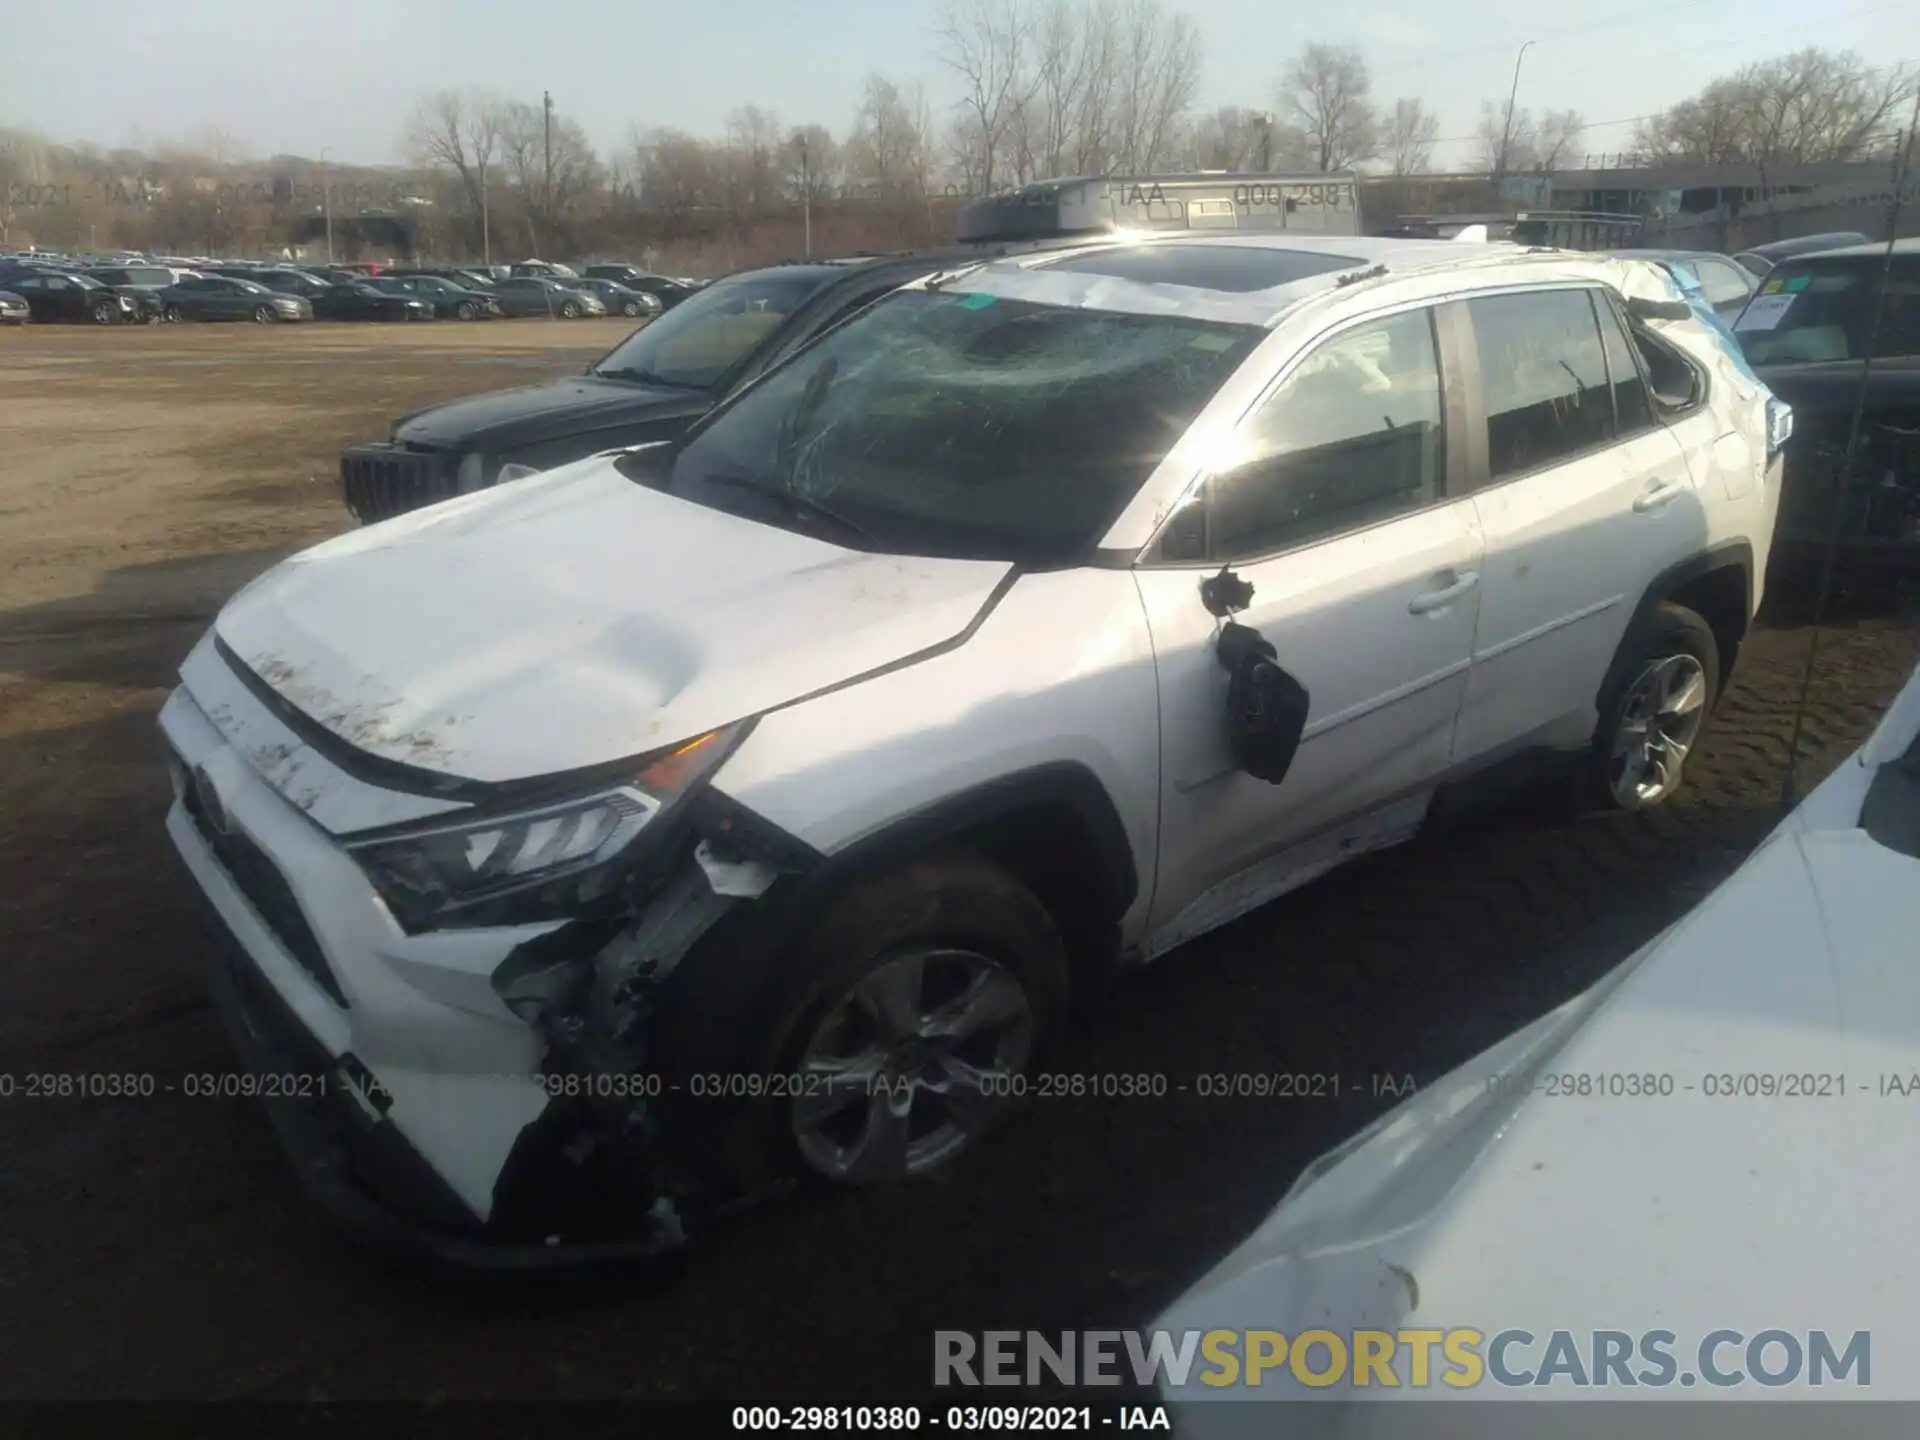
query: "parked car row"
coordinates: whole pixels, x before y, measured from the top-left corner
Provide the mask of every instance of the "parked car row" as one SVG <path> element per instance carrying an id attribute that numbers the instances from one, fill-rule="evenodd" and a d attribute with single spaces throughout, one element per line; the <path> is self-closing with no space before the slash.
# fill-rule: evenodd
<path id="1" fill-rule="evenodd" d="M 312 319 L 378 321 L 542 317 L 570 319 L 611 315 L 650 321 L 699 285 L 659 276 L 629 275 L 634 285 L 608 275 L 501 274 L 484 267 L 437 269 L 365 268 L 165 259 L 119 258 L 87 261 L 32 254 L 0 258 L 0 292 L 12 297 L 0 309 L 0 322 L 84 322 L 99 323 L 217 321 L 294 322 Z M 589 267 L 626 271 L 631 267 Z"/>

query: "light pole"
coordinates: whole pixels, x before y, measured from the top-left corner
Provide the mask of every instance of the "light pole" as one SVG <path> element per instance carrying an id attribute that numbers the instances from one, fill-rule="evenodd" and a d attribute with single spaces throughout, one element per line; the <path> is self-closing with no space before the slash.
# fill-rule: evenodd
<path id="1" fill-rule="evenodd" d="M 1266 173 L 1270 164 L 1270 134 L 1274 116 L 1270 113 L 1265 111 L 1254 114 L 1253 119 L 1259 130 L 1259 173 Z"/>
<path id="2" fill-rule="evenodd" d="M 481 156 L 478 160 L 478 173 L 480 185 L 481 214 L 483 234 L 483 262 L 490 272 L 491 269 L 490 214 L 489 207 L 487 173 L 488 168 L 487 157 Z"/>
<path id="3" fill-rule="evenodd" d="M 551 145 L 551 122 L 553 103 L 550 92 L 543 91 L 544 194 L 543 199 L 543 212 L 550 217 L 553 199 L 553 167 Z"/>
<path id="4" fill-rule="evenodd" d="M 1535 42 L 1529 39 L 1522 44 L 1517 54 L 1499 153 L 1496 158 L 1494 179 L 1496 183 L 1504 176 L 1507 167 L 1517 98 L 1517 90 L 1522 63 L 1527 52 Z"/>
<path id="5" fill-rule="evenodd" d="M 323 173 L 323 208 L 325 219 L 325 235 L 327 251 L 327 260 L 330 266 L 335 260 L 330 195 L 330 172 L 326 167 L 330 147 L 323 147 L 319 157 Z"/>
<path id="6" fill-rule="evenodd" d="M 811 259 L 811 192 L 807 136 L 803 133 L 795 137 L 801 163 L 804 241 L 804 258 Z"/>

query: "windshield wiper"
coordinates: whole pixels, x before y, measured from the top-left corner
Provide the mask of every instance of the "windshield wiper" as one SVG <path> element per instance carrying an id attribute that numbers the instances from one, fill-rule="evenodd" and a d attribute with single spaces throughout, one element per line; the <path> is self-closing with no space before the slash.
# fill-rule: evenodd
<path id="1" fill-rule="evenodd" d="M 864 527 L 835 509 L 787 485 L 772 484 L 749 476 L 720 472 L 704 475 L 703 483 L 716 487 L 744 490 L 770 500 L 782 507 L 793 518 L 821 522 L 867 544 L 878 544 L 876 538 Z"/>
<path id="2" fill-rule="evenodd" d="M 703 391 L 708 387 L 682 382 L 672 381 L 646 370 L 637 368 L 595 368 L 591 373 L 597 377 L 625 380 L 678 391 Z"/>

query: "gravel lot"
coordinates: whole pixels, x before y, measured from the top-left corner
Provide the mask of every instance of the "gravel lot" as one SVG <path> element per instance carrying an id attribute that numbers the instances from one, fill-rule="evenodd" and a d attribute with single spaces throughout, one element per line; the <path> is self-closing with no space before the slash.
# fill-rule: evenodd
<path id="1" fill-rule="evenodd" d="M 671 1287 L 582 1294 L 477 1291 L 390 1269 L 339 1241 L 302 1207 L 261 1120 L 241 1100 L 0 1100 L 0 1398 L 867 1398 L 925 1383 L 933 1329 L 1140 1324 L 1270 1208 L 1303 1163 L 1371 1118 L 1370 1075 L 1430 1079 L 1589 983 L 1734 867 L 1770 825 L 1809 629 L 1777 619 L 1751 642 L 1681 801 L 1654 816 L 1573 822 L 1517 811 L 1356 866 L 1194 945 L 1098 1000 L 1059 1058 L 1060 1070 L 1165 1074 L 1173 1087 L 1213 1072 L 1336 1072 L 1341 1100 L 1087 1100 L 1041 1103 L 951 1178 L 898 1191 L 794 1200 L 750 1216 Z M 191 913 L 161 828 L 166 786 L 153 718 L 180 660 L 226 595 L 278 556 L 351 524 L 336 495 L 339 446 L 381 434 L 396 412 L 459 394 L 573 372 L 625 334 L 624 322 L 527 322 L 482 325 L 156 328 L 124 331 L 32 327 L 0 334 L 0 1050 L 6 1072 L 154 1074 L 162 1085 L 229 1068 L 227 1048 L 203 993 Z M 1845 611 L 1824 645 L 1806 743 L 1808 784 L 1860 741 L 1920 655 L 1908 617 Z"/>

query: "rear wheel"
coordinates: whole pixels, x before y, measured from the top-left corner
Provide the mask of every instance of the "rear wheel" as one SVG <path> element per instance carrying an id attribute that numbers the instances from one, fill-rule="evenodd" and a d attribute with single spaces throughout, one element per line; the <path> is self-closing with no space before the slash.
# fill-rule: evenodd
<path id="1" fill-rule="evenodd" d="M 1595 801 L 1606 808 L 1633 811 L 1665 803 L 1680 787 L 1685 763 L 1697 742 L 1720 687 L 1720 656 L 1712 629 L 1696 612 L 1665 601 L 1652 609 L 1626 638 L 1602 693 L 1601 718 L 1589 760 L 1589 789 Z"/>

